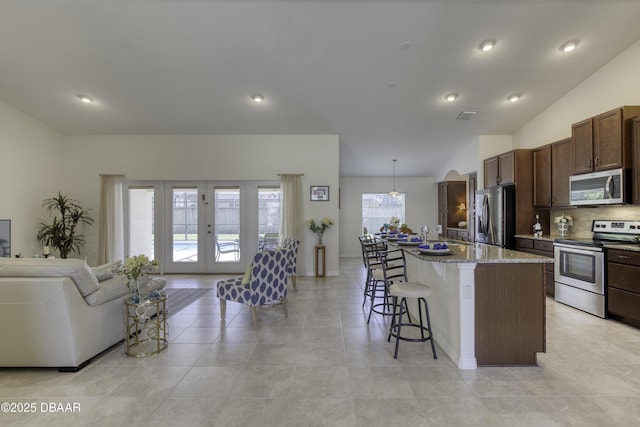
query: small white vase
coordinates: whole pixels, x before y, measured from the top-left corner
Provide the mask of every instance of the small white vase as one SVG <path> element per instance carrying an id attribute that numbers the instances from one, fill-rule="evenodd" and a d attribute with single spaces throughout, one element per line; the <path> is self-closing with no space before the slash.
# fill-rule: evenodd
<path id="1" fill-rule="evenodd" d="M 568 223 L 564 222 L 559 222 L 558 225 L 558 231 L 560 236 L 564 237 L 567 235 L 568 231 Z"/>

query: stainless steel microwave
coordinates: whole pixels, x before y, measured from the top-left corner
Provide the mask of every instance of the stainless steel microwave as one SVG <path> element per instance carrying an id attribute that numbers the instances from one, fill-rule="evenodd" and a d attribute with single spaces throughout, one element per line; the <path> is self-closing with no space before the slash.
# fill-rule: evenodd
<path id="1" fill-rule="evenodd" d="M 605 171 L 575 175 L 570 177 L 570 205 L 603 205 L 622 204 L 626 202 L 625 195 L 629 174 L 627 169 L 615 169 Z"/>

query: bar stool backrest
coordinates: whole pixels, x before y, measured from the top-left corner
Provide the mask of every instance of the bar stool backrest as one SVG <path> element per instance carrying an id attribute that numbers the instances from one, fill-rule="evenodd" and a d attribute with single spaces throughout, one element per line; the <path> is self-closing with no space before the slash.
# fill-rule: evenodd
<path id="1" fill-rule="evenodd" d="M 385 241 L 375 239 L 368 242 L 362 242 L 363 258 L 366 269 L 380 268 L 381 264 L 381 254 L 385 253 L 388 249 Z"/>
<path id="2" fill-rule="evenodd" d="M 404 251 L 400 249 L 388 251 L 381 253 L 381 262 L 383 270 L 385 282 L 390 285 L 397 282 L 407 282 L 406 261 Z"/>

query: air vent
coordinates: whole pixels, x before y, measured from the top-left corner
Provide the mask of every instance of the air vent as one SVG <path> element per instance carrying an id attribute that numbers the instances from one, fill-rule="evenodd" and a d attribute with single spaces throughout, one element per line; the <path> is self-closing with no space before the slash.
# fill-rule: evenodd
<path id="1" fill-rule="evenodd" d="M 477 111 L 462 111 L 457 117 L 458 120 L 471 120 L 477 113 Z"/>

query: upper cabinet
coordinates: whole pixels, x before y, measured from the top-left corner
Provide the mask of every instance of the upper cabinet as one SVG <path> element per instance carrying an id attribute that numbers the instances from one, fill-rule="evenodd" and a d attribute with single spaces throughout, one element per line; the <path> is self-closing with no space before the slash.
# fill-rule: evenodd
<path id="1" fill-rule="evenodd" d="M 634 141 L 633 148 L 634 162 L 632 178 L 633 204 L 640 204 L 640 117 L 633 120 L 633 137 Z"/>
<path id="2" fill-rule="evenodd" d="M 533 193 L 534 207 L 551 207 L 552 201 L 552 149 L 551 145 L 547 145 L 533 150 L 534 179 L 533 183 L 534 187 Z"/>
<path id="3" fill-rule="evenodd" d="M 516 234 L 530 234 L 532 225 L 536 214 L 540 214 L 541 221 L 547 221 L 542 225 L 548 227 L 548 213 L 545 217 L 544 211 L 537 211 L 534 209 L 533 194 L 533 150 L 529 149 L 517 149 L 484 160 L 484 187 L 488 188 L 495 185 L 516 184 Z"/>
<path id="4" fill-rule="evenodd" d="M 572 125 L 572 132 L 575 174 L 619 168 L 630 168 L 632 164 L 632 126 L 631 119 L 640 115 L 640 106 L 624 106 Z"/>
<path id="5" fill-rule="evenodd" d="M 556 142 L 551 145 L 551 195 L 552 193 L 551 204 L 554 207 L 566 207 L 570 206 L 570 195 L 569 180 L 570 176 L 574 174 L 574 150 L 572 137 Z"/>
<path id="6" fill-rule="evenodd" d="M 513 150 L 484 160 L 484 187 L 487 188 L 498 185 L 511 184 L 515 182 L 515 168 L 514 153 L 519 150 Z"/>
<path id="7" fill-rule="evenodd" d="M 573 173 L 574 154 L 572 137 L 537 148 L 533 150 L 534 176 L 534 190 L 533 194 L 534 206 L 537 208 L 566 207 L 570 206 L 569 187 L 569 178 Z"/>

